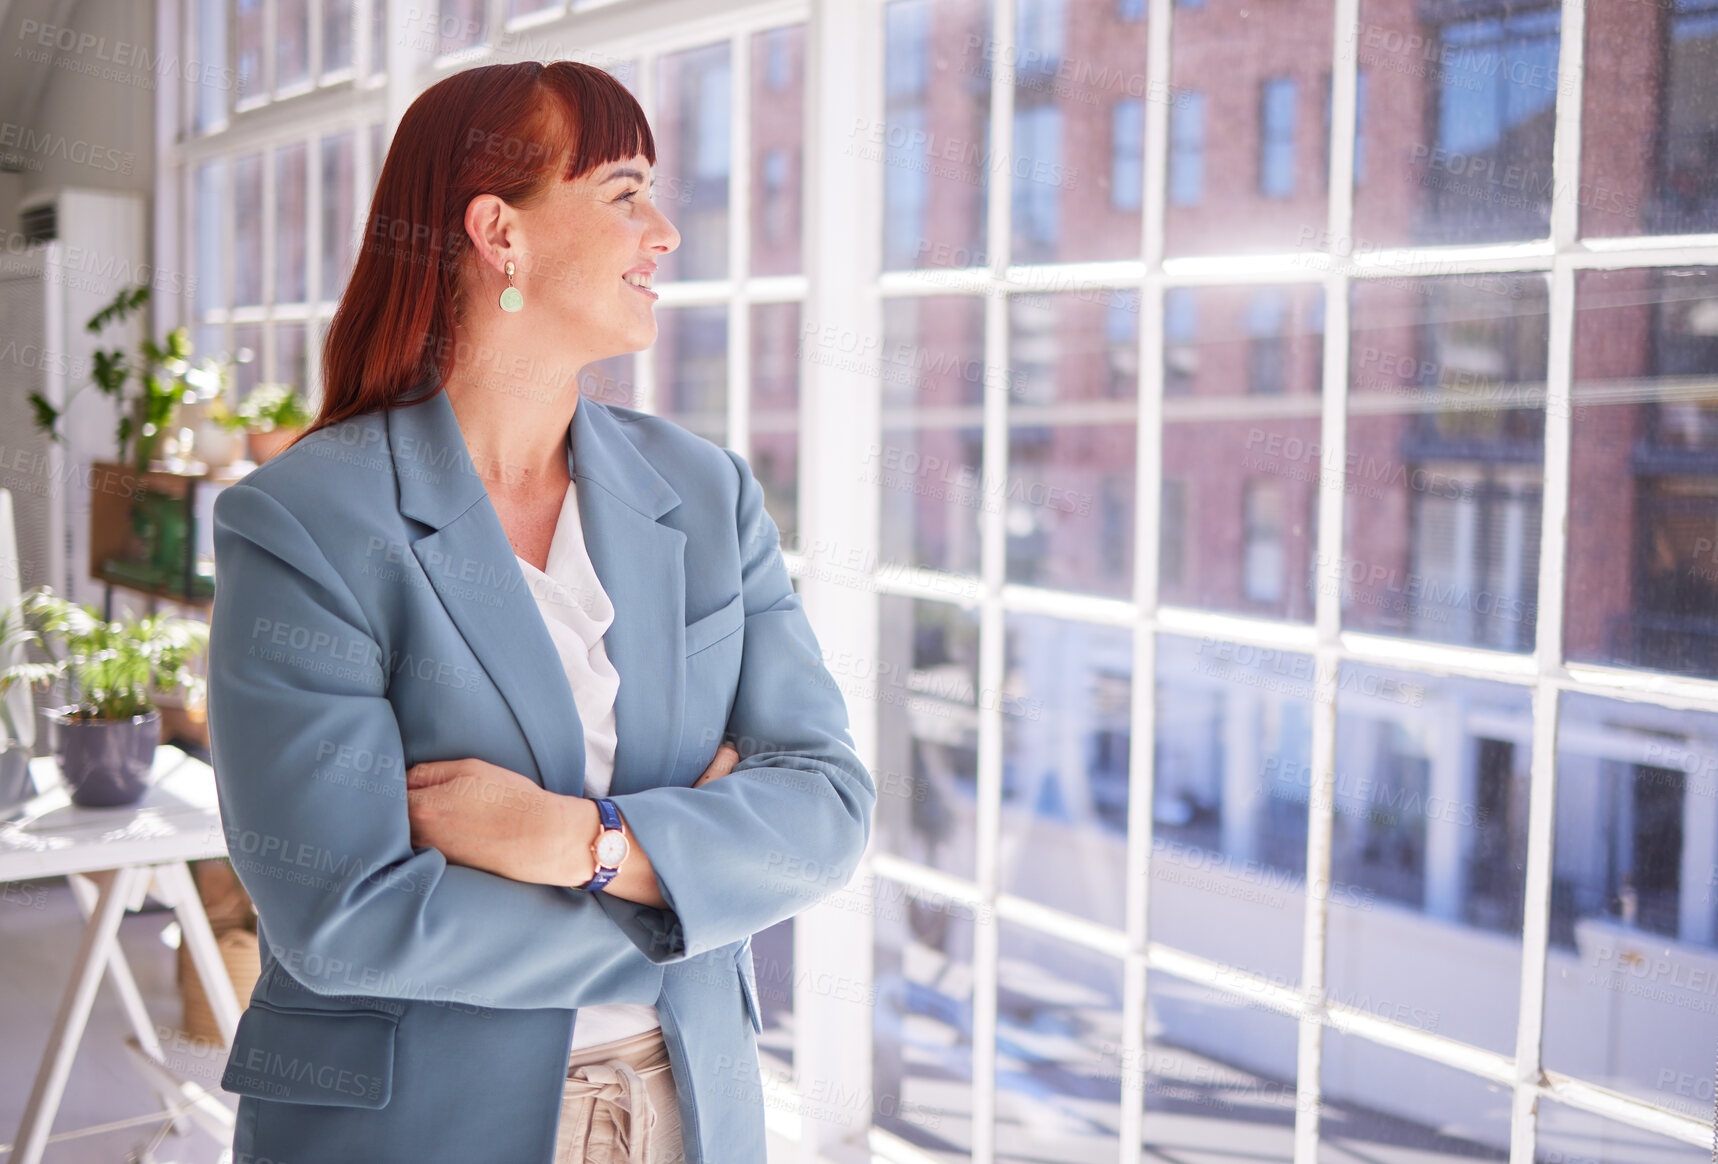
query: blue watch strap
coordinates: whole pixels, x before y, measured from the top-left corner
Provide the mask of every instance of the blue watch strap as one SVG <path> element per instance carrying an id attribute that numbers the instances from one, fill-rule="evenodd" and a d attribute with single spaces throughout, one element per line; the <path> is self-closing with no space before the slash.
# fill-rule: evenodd
<path id="1" fill-rule="evenodd" d="M 611 831 L 622 832 L 623 826 L 617 806 L 609 798 L 596 798 L 595 802 L 603 832 Z M 590 892 L 599 892 L 618 874 L 618 867 L 607 867 L 597 864 L 592 879 L 583 887 Z"/>

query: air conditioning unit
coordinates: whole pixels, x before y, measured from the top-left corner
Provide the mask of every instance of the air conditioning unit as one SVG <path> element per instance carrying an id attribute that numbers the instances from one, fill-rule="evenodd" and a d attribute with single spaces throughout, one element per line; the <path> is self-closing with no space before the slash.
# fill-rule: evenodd
<path id="1" fill-rule="evenodd" d="M 45 583 L 75 600 L 101 606 L 105 589 L 89 577 L 90 465 L 113 458 L 117 410 L 114 402 L 90 385 L 95 349 L 120 347 L 132 352 L 145 332 L 136 318 L 96 336 L 85 331 L 85 323 L 124 287 L 148 282 L 164 293 L 147 258 L 148 220 L 144 198 L 135 194 L 64 188 L 26 200 L 0 260 L 0 487 L 11 492 L 18 552 L 16 580 L 23 591 Z M 62 412 L 57 442 L 38 429 L 29 395 L 37 392 Z"/>

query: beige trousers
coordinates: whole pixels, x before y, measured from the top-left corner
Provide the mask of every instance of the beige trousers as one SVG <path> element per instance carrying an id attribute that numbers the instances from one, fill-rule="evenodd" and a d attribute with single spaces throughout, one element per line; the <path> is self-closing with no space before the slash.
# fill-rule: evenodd
<path id="1" fill-rule="evenodd" d="M 555 1147 L 554 1164 L 681 1164 L 684 1160 L 682 1129 L 667 1051 L 660 1028 L 622 1039 L 573 1050 L 569 1060 Z"/>

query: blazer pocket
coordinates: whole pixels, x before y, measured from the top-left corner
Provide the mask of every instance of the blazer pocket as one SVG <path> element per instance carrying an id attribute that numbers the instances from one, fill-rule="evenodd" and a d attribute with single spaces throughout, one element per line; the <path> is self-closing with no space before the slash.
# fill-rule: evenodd
<path id="1" fill-rule="evenodd" d="M 709 647 L 731 635 L 745 624 L 743 593 L 735 595 L 732 599 L 712 613 L 696 620 L 685 627 L 685 655 L 689 656 Z"/>
<path id="2" fill-rule="evenodd" d="M 221 1083 L 224 1090 L 261 1099 L 299 1104 L 380 1109 L 389 1104 L 398 1016 L 374 1011 L 337 1011 L 291 1008 L 254 1000 L 243 1013 Z"/>
<path id="3" fill-rule="evenodd" d="M 756 989 L 754 964 L 749 937 L 742 944 L 735 957 L 736 968 L 738 972 L 743 997 L 755 1032 L 762 1033 L 761 1011 Z"/>

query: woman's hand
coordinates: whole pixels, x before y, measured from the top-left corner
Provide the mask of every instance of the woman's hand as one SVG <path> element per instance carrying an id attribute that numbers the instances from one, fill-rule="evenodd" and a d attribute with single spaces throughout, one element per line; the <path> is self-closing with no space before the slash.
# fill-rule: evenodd
<path id="1" fill-rule="evenodd" d="M 730 743 L 724 741 L 720 746 L 716 755 L 705 771 L 692 785 L 696 788 L 720 778 L 730 772 L 739 759 L 738 750 Z"/>
<path id="2" fill-rule="evenodd" d="M 449 862 L 525 882 L 560 885 L 568 842 L 562 801 L 571 799 L 555 795 L 523 775 L 475 758 L 420 763 L 407 769 L 407 802 L 412 845 L 438 849 Z"/>

